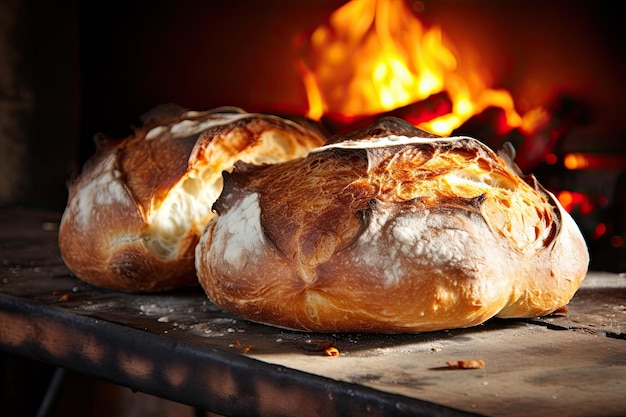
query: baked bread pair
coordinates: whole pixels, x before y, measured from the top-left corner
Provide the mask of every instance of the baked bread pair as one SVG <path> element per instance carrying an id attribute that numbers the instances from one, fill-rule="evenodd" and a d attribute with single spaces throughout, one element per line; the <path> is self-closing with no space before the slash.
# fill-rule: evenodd
<path id="1" fill-rule="evenodd" d="M 576 224 L 555 198 L 530 175 L 523 175 L 514 163 L 514 150 L 510 147 L 497 154 L 477 140 L 467 137 L 441 138 L 422 131 L 399 119 L 386 117 L 373 125 L 325 140 L 316 128 L 272 116 L 233 111 L 191 112 L 180 109 L 149 117 L 135 135 L 122 141 L 102 142 L 80 176 L 71 183 L 68 204 L 61 223 L 59 242 L 64 261 L 78 277 L 97 286 L 133 292 L 161 291 L 199 283 L 213 303 L 248 320 L 291 329 L 324 332 L 418 332 L 473 326 L 495 317 L 530 317 L 548 314 L 567 304 L 581 284 L 589 263 L 586 244 Z"/>

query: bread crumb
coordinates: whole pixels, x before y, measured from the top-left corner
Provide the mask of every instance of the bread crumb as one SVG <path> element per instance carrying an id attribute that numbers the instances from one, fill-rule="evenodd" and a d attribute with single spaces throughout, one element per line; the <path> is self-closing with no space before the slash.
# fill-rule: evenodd
<path id="1" fill-rule="evenodd" d="M 70 298 L 69 294 L 66 293 L 62 295 L 58 298 L 59 303 L 60 302 L 65 302 L 70 300 Z"/>
<path id="2" fill-rule="evenodd" d="M 480 369 L 484 368 L 485 362 L 481 359 L 474 359 L 472 360 L 459 360 L 455 363 L 456 362 L 446 362 L 448 367 L 454 369 Z"/>
<path id="3" fill-rule="evenodd" d="M 329 347 L 324 350 L 325 355 L 333 357 L 339 356 L 339 351 L 337 348 L 333 347 Z"/>

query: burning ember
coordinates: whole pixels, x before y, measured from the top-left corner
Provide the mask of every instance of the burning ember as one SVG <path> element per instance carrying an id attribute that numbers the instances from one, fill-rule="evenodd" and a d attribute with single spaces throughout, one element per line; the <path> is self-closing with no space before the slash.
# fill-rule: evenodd
<path id="1" fill-rule="evenodd" d="M 451 43 L 437 26 L 427 27 L 420 22 L 410 4 L 421 6 L 420 2 L 410 3 L 405 0 L 352 0 L 333 12 L 328 22 L 313 31 L 298 66 L 306 90 L 309 107 L 307 116 L 314 120 L 321 120 L 331 131 L 336 132 L 371 123 L 376 118 L 387 115 L 399 117 L 426 131 L 443 136 L 472 133 L 494 149 L 500 149 L 505 141 L 512 142 L 518 151 L 517 163 L 523 171 L 529 172 L 542 163 L 553 165 L 560 161 L 554 152 L 562 138 L 580 118 L 582 111 L 580 107 L 564 98 L 532 109 L 521 115 L 517 111 L 511 94 L 503 89 L 493 89 L 488 65 L 477 66 L 465 65 L 459 61 Z"/>
<path id="2" fill-rule="evenodd" d="M 308 116 L 316 121 L 325 116 L 347 122 L 359 117 L 383 113 L 424 101 L 436 104 L 442 93 L 447 100 L 425 116 L 419 112 L 405 111 L 401 116 L 420 128 L 445 137 L 473 116 L 490 107 L 503 109 L 504 123 L 500 130 L 509 130 L 520 126 L 527 130 L 545 115 L 538 109 L 522 116 L 516 111 L 513 100 L 508 91 L 490 88 L 488 68 L 466 68 L 459 62 L 452 46 L 438 26 L 427 28 L 420 22 L 407 2 L 403 0 L 358 0 L 349 2 L 334 12 L 328 23 L 317 28 L 311 35 L 307 60 L 301 61 L 299 67 L 306 88 L 309 104 Z"/>

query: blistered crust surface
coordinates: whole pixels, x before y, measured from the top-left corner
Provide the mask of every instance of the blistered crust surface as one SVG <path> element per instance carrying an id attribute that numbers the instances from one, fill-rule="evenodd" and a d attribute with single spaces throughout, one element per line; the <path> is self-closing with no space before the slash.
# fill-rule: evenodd
<path id="1" fill-rule="evenodd" d="M 204 227 L 215 214 L 210 209 L 222 190 L 222 172 L 231 170 L 238 160 L 256 164 L 274 163 L 304 156 L 312 149 L 323 144 L 325 139 L 320 132 L 289 120 L 270 115 L 247 113 L 240 109 L 198 112 L 171 106 L 158 109 L 144 116 L 144 125 L 136 129 L 135 134 L 123 140 L 115 140 L 97 136 L 97 153 L 85 165 L 82 172 L 70 182 L 68 202 L 61 224 L 59 242 L 63 258 L 70 269 L 80 278 L 99 286 L 130 291 L 156 291 L 197 284 L 194 265 L 195 248 Z"/>
<path id="2" fill-rule="evenodd" d="M 225 180 L 225 189 L 213 208 L 221 215 L 213 221 L 197 249 L 197 265 L 200 281 L 210 298 L 223 307 L 249 319 L 290 328 L 321 331 L 423 331 L 474 325 L 500 313 L 507 317 L 525 317 L 547 313 L 567 303 L 585 275 L 588 258 L 580 233 L 553 196 L 541 188 L 533 177 L 521 177 L 509 156 L 500 156 L 472 138 L 435 138 L 395 120 L 385 121 L 347 136 L 343 142 L 336 138 L 311 153 L 307 158 L 267 167 L 238 166 Z M 238 262 L 229 255 L 236 241 Z M 557 255 L 563 246 L 574 248 L 566 255 Z M 244 226 L 236 224 L 243 214 Z M 248 233 L 250 241 L 238 233 Z"/>

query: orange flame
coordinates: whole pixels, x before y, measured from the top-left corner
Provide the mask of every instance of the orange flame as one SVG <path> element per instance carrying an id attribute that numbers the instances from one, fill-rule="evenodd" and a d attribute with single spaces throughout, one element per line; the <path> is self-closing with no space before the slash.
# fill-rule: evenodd
<path id="1" fill-rule="evenodd" d="M 626 157 L 618 154 L 596 154 L 574 153 L 569 153 L 564 156 L 563 165 L 569 170 L 603 169 L 606 170 L 622 170 L 626 165 Z"/>
<path id="2" fill-rule="evenodd" d="M 405 0 L 352 0 L 338 9 L 332 14 L 328 23 L 315 29 L 310 39 L 310 53 L 307 60 L 299 63 L 299 69 L 303 79 L 309 103 L 308 117 L 318 121 L 324 114 L 333 113 L 349 117 L 379 114 L 412 103 L 418 102 L 445 90 L 452 101 L 452 112 L 418 125 L 423 129 L 439 135 L 447 135 L 472 116 L 491 106 L 501 107 L 504 111 L 509 128 L 522 127 L 523 119 L 515 110 L 513 99 L 507 91 L 491 89 L 477 71 L 466 71 L 462 77 L 458 70 L 458 62 L 451 48 L 445 45 L 443 33 L 439 27 L 424 28 Z"/>

